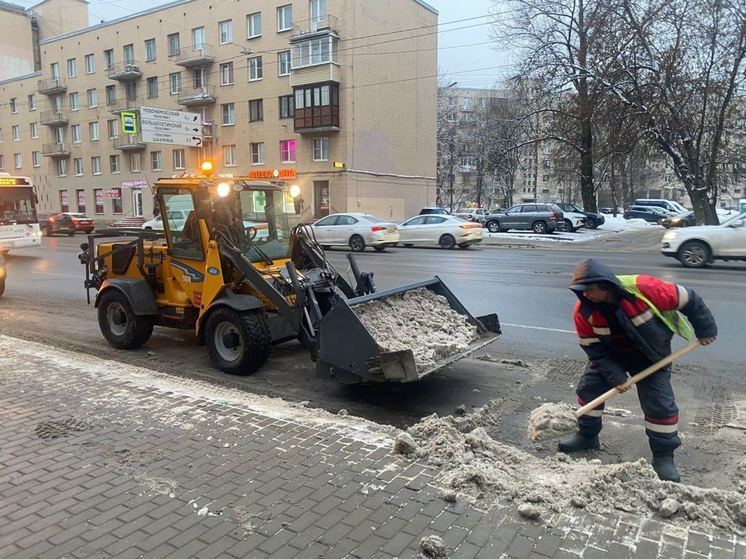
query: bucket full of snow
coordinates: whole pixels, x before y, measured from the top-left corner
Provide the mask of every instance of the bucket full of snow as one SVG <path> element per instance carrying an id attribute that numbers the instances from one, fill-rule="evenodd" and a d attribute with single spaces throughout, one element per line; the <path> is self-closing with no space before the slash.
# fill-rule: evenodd
<path id="1" fill-rule="evenodd" d="M 320 326 L 320 345 L 317 375 L 347 383 L 358 382 L 412 382 L 468 356 L 498 338 L 501 333 L 497 314 L 474 318 L 439 278 L 369 295 L 341 301 L 323 317 Z"/>

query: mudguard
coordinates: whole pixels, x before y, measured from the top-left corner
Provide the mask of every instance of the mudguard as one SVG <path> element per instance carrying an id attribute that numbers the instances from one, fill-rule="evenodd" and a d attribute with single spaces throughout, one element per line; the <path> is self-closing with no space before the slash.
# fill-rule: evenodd
<path id="1" fill-rule="evenodd" d="M 197 325 L 198 342 L 203 344 L 204 330 L 204 324 L 211 311 L 219 307 L 227 307 L 239 312 L 245 312 L 259 310 L 263 309 L 263 304 L 259 299 L 251 295 L 239 294 L 234 293 L 231 289 L 225 288 L 212 302 L 205 310 L 201 312 Z"/>
<path id="2" fill-rule="evenodd" d="M 103 294 L 110 290 L 114 289 L 119 291 L 124 294 L 131 306 L 135 315 L 142 316 L 159 316 L 159 311 L 154 292 L 148 283 L 144 280 L 114 278 L 105 280 L 102 284 L 96 296 L 95 303 L 96 309 Z"/>

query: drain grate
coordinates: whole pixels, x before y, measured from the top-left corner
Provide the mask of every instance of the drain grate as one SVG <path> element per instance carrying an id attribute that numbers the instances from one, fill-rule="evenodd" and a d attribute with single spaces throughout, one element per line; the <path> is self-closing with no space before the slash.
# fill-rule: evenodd
<path id="1" fill-rule="evenodd" d="M 36 425 L 35 432 L 39 438 L 50 440 L 65 437 L 75 433 L 81 432 L 91 429 L 90 425 L 83 421 L 71 417 L 63 420 L 50 421 L 42 422 Z"/>

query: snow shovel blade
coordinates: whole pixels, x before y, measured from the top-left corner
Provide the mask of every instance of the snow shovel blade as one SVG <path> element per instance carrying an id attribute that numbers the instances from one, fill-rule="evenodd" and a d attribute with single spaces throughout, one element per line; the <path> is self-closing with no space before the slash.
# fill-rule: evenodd
<path id="1" fill-rule="evenodd" d="M 324 316 L 320 324 L 320 345 L 317 375 L 323 378 L 329 378 L 345 383 L 370 382 L 396 382 L 401 383 L 417 381 L 432 373 L 468 356 L 501 336 L 499 320 L 496 313 L 477 318 L 473 317 L 463 305 L 436 275 L 434 279 L 360 297 L 341 301 Z M 411 349 L 388 352 L 382 351 L 376 341 L 353 310 L 355 306 L 400 294 L 420 288 L 426 288 L 445 298 L 452 309 L 467 317 L 468 321 L 476 326 L 479 336 L 465 351 L 446 357 L 434 365 L 418 371 Z"/>

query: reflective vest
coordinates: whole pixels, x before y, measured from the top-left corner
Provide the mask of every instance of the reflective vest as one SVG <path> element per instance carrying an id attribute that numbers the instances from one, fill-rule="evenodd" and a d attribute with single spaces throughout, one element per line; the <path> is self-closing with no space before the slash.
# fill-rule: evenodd
<path id="1" fill-rule="evenodd" d="M 638 275 L 621 275 L 617 277 L 621 284 L 624 290 L 633 295 L 647 304 L 650 310 L 670 331 L 688 341 L 694 340 L 694 331 L 685 316 L 677 310 L 665 311 L 659 310 L 640 290 L 637 285 L 637 281 Z"/>

